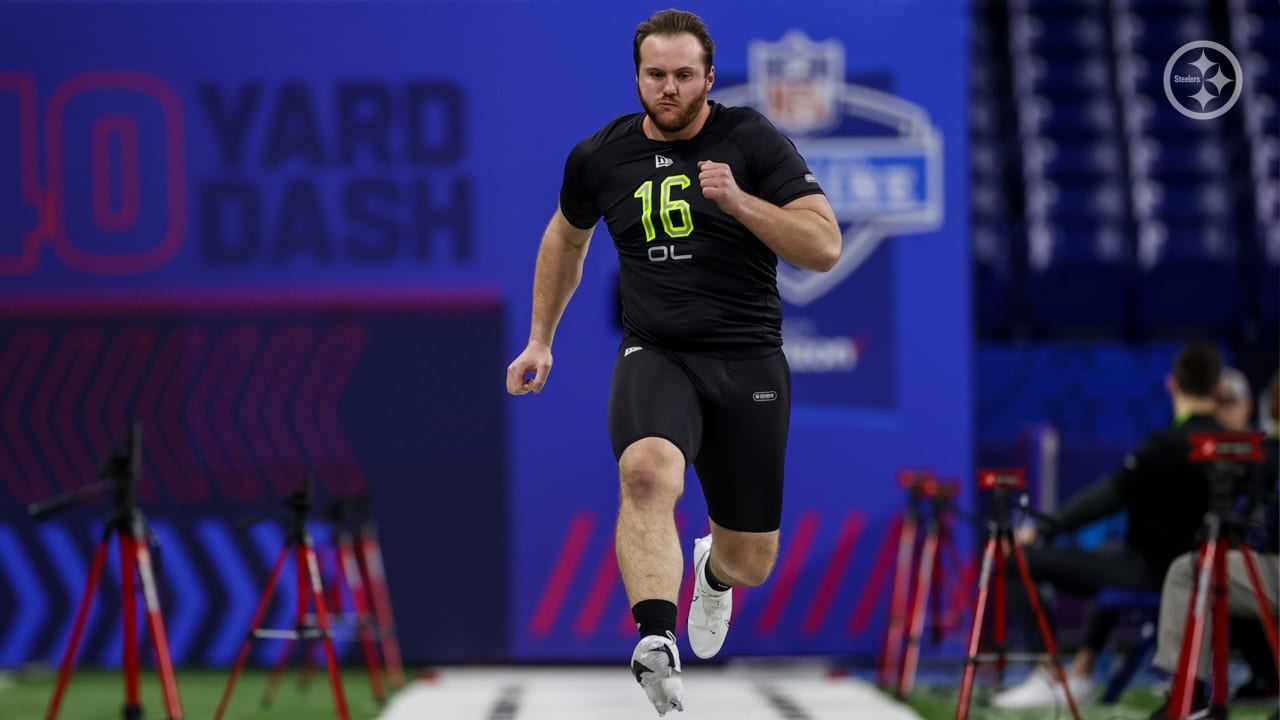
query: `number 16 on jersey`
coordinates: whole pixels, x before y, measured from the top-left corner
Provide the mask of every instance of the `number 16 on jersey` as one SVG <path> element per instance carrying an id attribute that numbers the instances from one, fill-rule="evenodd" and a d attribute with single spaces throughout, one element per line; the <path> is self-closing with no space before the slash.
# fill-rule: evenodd
<path id="1" fill-rule="evenodd" d="M 673 188 L 683 190 L 691 185 L 691 180 L 687 175 L 681 174 L 664 178 L 659 187 L 659 217 L 665 233 L 669 239 L 685 238 L 693 232 L 693 222 L 690 204 L 685 200 L 671 198 Z M 641 184 L 632 196 L 641 200 L 641 221 L 645 232 L 646 244 L 656 240 L 656 229 L 652 218 L 653 208 L 654 180 L 648 180 Z M 679 254 L 675 245 L 660 244 L 647 247 L 650 262 L 687 259 L 692 257 L 690 253 Z"/>

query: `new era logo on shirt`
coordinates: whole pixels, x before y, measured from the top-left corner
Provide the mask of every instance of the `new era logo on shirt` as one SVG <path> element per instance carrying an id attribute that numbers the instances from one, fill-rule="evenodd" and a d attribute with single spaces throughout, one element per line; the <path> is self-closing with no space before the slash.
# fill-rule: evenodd
<path id="1" fill-rule="evenodd" d="M 665 156 L 659 155 L 655 155 L 655 168 L 661 168 L 673 165 L 673 161 Z"/>
<path id="2" fill-rule="evenodd" d="M 634 346 L 624 349 L 624 357 L 626 357 L 633 353 L 642 349 L 642 347 L 638 346 Z"/>

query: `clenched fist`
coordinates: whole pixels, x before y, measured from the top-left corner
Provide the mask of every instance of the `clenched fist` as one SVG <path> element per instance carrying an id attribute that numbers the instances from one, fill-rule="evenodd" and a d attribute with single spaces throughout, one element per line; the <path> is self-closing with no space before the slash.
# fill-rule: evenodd
<path id="1" fill-rule="evenodd" d="M 700 171 L 699 182 L 703 195 L 715 202 L 722 211 L 735 217 L 744 200 L 746 195 L 736 182 L 729 165 L 712 161 L 699 161 L 698 166 Z"/>

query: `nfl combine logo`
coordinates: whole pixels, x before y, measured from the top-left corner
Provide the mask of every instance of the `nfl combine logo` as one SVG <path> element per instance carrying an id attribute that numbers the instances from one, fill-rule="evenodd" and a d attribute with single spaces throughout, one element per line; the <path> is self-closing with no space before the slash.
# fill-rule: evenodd
<path id="1" fill-rule="evenodd" d="M 830 201 L 844 232 L 844 245 L 839 263 L 827 274 L 803 270 L 779 261 L 778 286 L 781 297 L 794 305 L 807 305 L 831 290 L 856 270 L 885 237 L 931 231 L 943 223 L 942 137 L 922 107 L 877 89 L 845 82 L 845 47 L 837 41 L 816 42 L 794 29 L 775 42 L 756 40 L 749 43 L 747 84 L 714 91 L 715 100 L 727 105 L 751 105 L 765 115 L 796 144 Z"/>

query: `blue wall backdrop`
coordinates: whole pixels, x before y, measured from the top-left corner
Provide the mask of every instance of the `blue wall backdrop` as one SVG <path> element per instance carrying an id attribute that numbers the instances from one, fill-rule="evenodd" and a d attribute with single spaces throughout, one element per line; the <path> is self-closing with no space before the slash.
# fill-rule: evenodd
<path id="1" fill-rule="evenodd" d="M 244 595 L 257 593 L 280 538 L 271 525 L 239 528 L 240 517 L 272 508 L 293 478 L 309 468 L 330 497 L 371 489 L 406 657 L 415 662 L 490 659 L 616 659 L 628 651 L 634 634 L 611 550 L 616 474 L 605 428 L 607 385 L 620 335 L 614 317 L 615 257 L 602 227 L 557 338 L 555 371 L 540 397 L 505 398 L 503 369 L 525 342 L 536 243 L 556 201 L 564 157 L 573 144 L 619 114 L 637 110 L 630 46 L 634 26 L 655 8 L 632 2 L 8 3 L 0 17 L 0 508 L 0 617 L 24 619 L 0 629 L 0 666 L 58 656 L 104 504 L 37 525 L 22 512 L 26 502 L 88 482 L 95 463 L 135 415 L 151 424 L 145 506 L 170 552 L 162 580 L 178 662 L 224 664 L 248 620 Z M 970 483 L 973 463 L 973 359 L 965 182 L 967 21 L 965 3 L 692 1 L 717 40 L 715 99 L 757 106 L 794 139 L 829 193 L 846 231 L 842 264 L 824 276 L 780 267 L 795 388 L 782 553 L 774 579 L 740 598 L 732 653 L 871 654 L 879 647 L 887 588 L 884 536 L 903 500 L 894 477 L 901 467 L 923 467 Z M 95 616 L 84 660 L 118 663 L 116 603 L 107 598 Z M 678 511 L 686 547 L 706 528 L 705 510 L 693 476 Z"/>

